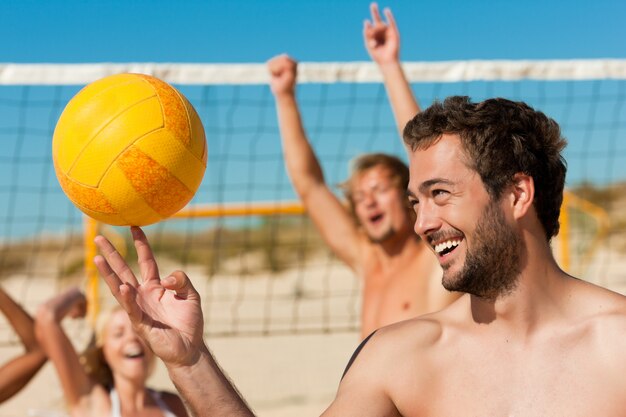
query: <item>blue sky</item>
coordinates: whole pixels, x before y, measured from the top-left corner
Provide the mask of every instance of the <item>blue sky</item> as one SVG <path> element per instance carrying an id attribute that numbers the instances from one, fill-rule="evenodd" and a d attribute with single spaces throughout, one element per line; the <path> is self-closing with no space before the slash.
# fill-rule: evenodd
<path id="1" fill-rule="evenodd" d="M 275 54 L 287 52 L 301 61 L 369 61 L 362 39 L 363 20 L 369 17 L 369 1 L 345 0 L 237 0 L 225 1 L 169 0 L 0 0 L 0 62 L 37 63 L 126 62 L 263 62 Z M 478 59 L 537 59 L 626 58 L 626 1 L 529 0 L 521 1 L 442 1 L 394 0 L 378 4 L 392 8 L 401 31 L 403 61 L 432 61 Z M 209 166 L 195 202 L 271 201 L 296 199 L 283 167 L 271 95 L 267 86 L 253 86 L 240 90 L 230 87 L 202 89 L 181 87 L 195 105 L 204 121 L 209 147 Z M 50 143 L 55 122 L 65 102 L 80 88 L 72 85 L 59 94 L 53 87 L 0 87 L 0 236 L 16 236 L 80 224 L 80 214 L 64 197 L 50 167 Z M 604 183 L 626 179 L 626 129 L 625 82 L 581 83 L 573 94 L 579 99 L 572 108 L 570 99 L 545 104 L 543 84 L 528 81 L 519 83 L 520 96 L 561 122 L 571 143 L 565 154 L 570 164 L 569 179 L 576 183 L 585 180 Z M 378 151 L 403 153 L 381 85 L 365 85 L 354 91 L 349 85 L 335 85 L 327 101 L 325 86 L 309 85 L 299 88 L 304 121 L 331 185 L 347 177 L 347 161 L 359 153 Z M 434 98 L 452 94 L 468 94 L 478 100 L 494 94 L 518 98 L 516 90 L 507 85 L 492 87 L 479 83 L 442 85 L 418 84 L 413 87 L 424 106 Z M 569 84 L 555 83 L 552 94 L 569 95 Z M 591 107 L 589 98 L 601 94 L 607 99 Z M 42 216 L 42 207 L 53 207 Z"/>
<path id="2" fill-rule="evenodd" d="M 352 0 L 204 0 L 3 0 L 0 5 L 0 62 L 116 62 L 139 61 L 172 62 L 261 62 L 278 53 L 288 52 L 302 61 L 347 61 L 368 59 L 361 40 L 362 21 L 369 15 L 368 1 Z M 626 58 L 626 2 L 622 0 L 577 0 L 471 1 L 467 0 L 443 1 L 395 0 L 379 3 L 392 8 L 402 33 L 402 57 L 406 60 L 503 59 Z"/>

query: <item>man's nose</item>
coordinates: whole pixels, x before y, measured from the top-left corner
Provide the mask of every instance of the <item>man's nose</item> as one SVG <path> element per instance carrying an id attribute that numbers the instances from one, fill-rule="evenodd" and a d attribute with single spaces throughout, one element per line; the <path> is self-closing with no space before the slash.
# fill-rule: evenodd
<path id="1" fill-rule="evenodd" d="M 416 218 L 414 228 L 415 233 L 417 234 L 425 240 L 429 233 L 431 233 L 439 229 L 441 225 L 441 221 L 437 214 L 436 209 L 432 204 L 427 202 L 420 204 L 416 213 Z"/>

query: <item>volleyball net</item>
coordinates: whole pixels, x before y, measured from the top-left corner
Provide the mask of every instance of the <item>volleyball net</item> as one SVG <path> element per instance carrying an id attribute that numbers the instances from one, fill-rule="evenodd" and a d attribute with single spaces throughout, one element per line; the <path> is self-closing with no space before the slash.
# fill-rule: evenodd
<path id="1" fill-rule="evenodd" d="M 132 264 L 135 260 L 128 230 L 89 222 L 65 197 L 55 177 L 51 156 L 51 140 L 56 121 L 67 102 L 84 84 L 121 71 L 152 74 L 175 85 L 192 103 L 204 122 L 209 152 L 207 170 L 201 187 L 189 206 L 173 218 L 145 228 L 164 273 L 181 268 L 189 274 L 202 297 L 207 336 L 267 335 L 354 331 L 359 327 L 360 281 L 328 251 L 297 200 L 285 172 L 273 101 L 264 64 L 102 64 L 32 65 L 0 64 L 0 284 L 31 312 L 43 301 L 70 285 L 84 285 L 96 307 L 112 304 L 108 291 L 96 277 L 91 259 L 95 253 L 91 238 L 97 231 L 108 236 Z M 569 144 L 564 154 L 568 163 L 567 192 L 561 218 L 563 231 L 552 243 L 557 259 L 567 272 L 622 292 L 626 289 L 624 254 L 626 250 L 626 60 L 585 60 L 581 61 L 473 61 L 434 63 L 405 63 L 405 70 L 422 107 L 450 95 L 467 95 L 476 101 L 495 96 L 524 101 L 558 121 Z M 349 160 L 362 153 L 387 152 L 406 158 L 377 68 L 371 63 L 300 63 L 298 96 L 306 129 L 330 185 L 335 186 L 347 176 Z M 0 345 L 15 343 L 16 339 L 4 318 L 0 316 Z"/>

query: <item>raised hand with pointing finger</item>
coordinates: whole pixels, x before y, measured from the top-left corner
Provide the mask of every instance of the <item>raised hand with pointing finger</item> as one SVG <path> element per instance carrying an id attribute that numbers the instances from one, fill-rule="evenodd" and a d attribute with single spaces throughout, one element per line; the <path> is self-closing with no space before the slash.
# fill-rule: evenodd
<path id="1" fill-rule="evenodd" d="M 203 317 L 199 295 L 184 272 L 177 271 L 161 280 L 158 266 L 145 235 L 139 227 L 132 227 L 131 231 L 138 257 L 141 281 L 136 277 L 122 257 L 107 239 L 101 236 L 96 237 L 96 243 L 102 254 L 94 259 L 97 267 L 116 299 L 127 313 L 136 332 L 154 353 L 164 361 L 172 380 L 195 416 L 252 416 L 251 412 L 232 385 L 224 375 L 210 353 L 203 340 Z"/>
<path id="2" fill-rule="evenodd" d="M 365 20 L 363 32 L 365 47 L 373 61 L 378 65 L 381 72 L 400 136 L 402 135 L 405 124 L 418 113 L 420 109 L 400 62 L 399 54 L 400 44 L 400 36 L 398 28 L 391 10 L 386 7 L 383 11 L 386 21 L 382 19 L 377 3 L 370 4 L 371 20 Z"/>
<path id="3" fill-rule="evenodd" d="M 382 20 L 378 6 L 375 2 L 370 5 L 371 17 L 372 21 L 365 19 L 364 24 L 363 35 L 366 48 L 370 56 L 377 64 L 382 65 L 399 61 L 399 53 L 400 35 L 390 8 L 385 8 L 383 12 L 386 19 L 386 23 Z"/>
<path id="4" fill-rule="evenodd" d="M 167 363 L 177 365 L 187 365 L 194 360 L 194 350 L 203 344 L 203 320 L 199 295 L 184 272 L 177 271 L 161 280 L 157 264 L 146 237 L 140 228 L 134 226 L 131 230 L 138 257 L 141 277 L 141 283 L 135 276 L 122 257 L 108 240 L 100 235 L 96 239 L 96 243 L 103 255 L 95 258 L 96 265 L 117 300 L 129 315 L 135 329 L 157 355 Z"/>

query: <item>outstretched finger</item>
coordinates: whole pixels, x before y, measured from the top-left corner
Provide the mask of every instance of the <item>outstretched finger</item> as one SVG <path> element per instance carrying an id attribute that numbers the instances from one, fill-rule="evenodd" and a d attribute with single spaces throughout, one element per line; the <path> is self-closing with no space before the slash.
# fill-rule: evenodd
<path id="1" fill-rule="evenodd" d="M 109 288 L 111 292 L 116 299 L 121 304 L 120 298 L 121 296 L 120 291 L 120 287 L 124 284 L 113 270 L 112 270 L 104 257 L 98 254 L 94 259 L 94 263 L 100 274 Z"/>
<path id="2" fill-rule="evenodd" d="M 393 31 L 397 33 L 398 32 L 397 27 L 394 16 L 389 8 L 385 8 L 384 11 L 385 16 L 388 24 L 393 30 Z"/>
<path id="3" fill-rule="evenodd" d="M 119 304 L 121 305 L 128 315 L 133 325 L 137 328 L 141 328 L 145 323 L 143 321 L 146 316 L 137 301 L 138 296 L 136 288 L 128 284 L 124 284 L 119 287 L 120 298 L 117 298 Z"/>
<path id="4" fill-rule="evenodd" d="M 137 302 L 137 289 L 130 284 L 122 282 L 114 271 L 113 271 L 104 257 L 99 255 L 94 258 L 94 262 L 98 270 L 103 277 L 112 294 L 120 306 L 125 310 L 133 324 L 137 325 L 141 325 L 145 317 L 140 307 Z"/>
<path id="5" fill-rule="evenodd" d="M 137 254 L 140 271 L 143 282 L 146 282 L 152 279 L 158 280 L 159 278 L 158 266 L 155 259 L 146 236 L 141 228 L 134 226 L 130 228 Z"/>
<path id="6" fill-rule="evenodd" d="M 376 25 L 383 23 L 381 17 L 377 3 L 374 2 L 370 4 L 370 9 L 373 23 Z"/>
<path id="7" fill-rule="evenodd" d="M 138 286 L 138 282 L 131 269 L 129 268 L 127 263 L 115 248 L 107 239 L 102 236 L 97 236 L 94 240 L 106 262 L 107 265 L 123 283 L 128 283 L 134 287 Z"/>

